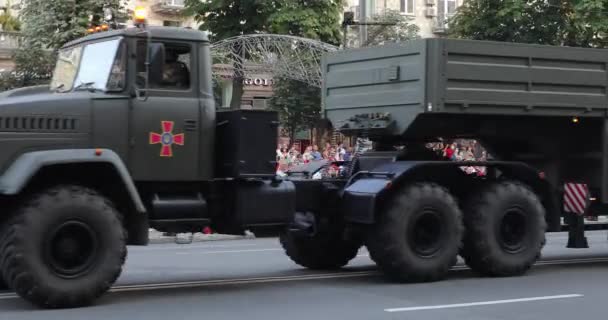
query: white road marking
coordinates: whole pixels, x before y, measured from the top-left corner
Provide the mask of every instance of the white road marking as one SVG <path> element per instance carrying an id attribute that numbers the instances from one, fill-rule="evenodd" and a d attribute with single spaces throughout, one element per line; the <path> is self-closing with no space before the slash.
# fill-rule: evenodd
<path id="1" fill-rule="evenodd" d="M 546 300 L 563 299 L 583 297 L 583 294 L 567 294 L 563 295 L 545 296 L 514 299 L 501 300 L 487 301 L 467 303 L 451 304 L 444 305 L 422 306 L 416 307 L 394 308 L 386 309 L 383 311 L 390 312 L 401 312 L 412 311 L 431 310 L 453 308 L 457 308 L 479 306 L 492 305 L 536 301 Z"/>
<path id="2" fill-rule="evenodd" d="M 241 253 L 256 252 L 277 251 L 283 251 L 283 249 L 277 248 L 269 248 L 265 249 L 259 249 L 237 250 L 232 250 L 216 251 L 212 251 L 190 252 L 177 252 L 174 254 L 183 255 L 192 255 L 209 254 L 213 254 L 234 253 Z"/>

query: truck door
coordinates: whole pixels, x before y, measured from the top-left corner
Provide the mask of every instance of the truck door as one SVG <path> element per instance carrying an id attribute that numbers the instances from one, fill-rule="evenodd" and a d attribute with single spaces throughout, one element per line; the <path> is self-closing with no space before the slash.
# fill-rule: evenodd
<path id="1" fill-rule="evenodd" d="M 149 47 L 158 49 L 150 63 L 163 64 L 163 66 L 149 67 L 148 88 L 143 94 L 146 100 L 134 98 L 130 117 L 130 138 L 131 150 L 129 160 L 130 171 L 137 181 L 177 181 L 196 180 L 198 171 L 199 138 L 197 121 L 199 117 L 199 106 L 197 85 L 196 46 L 188 42 L 172 41 L 153 41 Z M 136 82 L 141 85 L 141 74 L 145 75 L 146 41 L 138 40 L 135 45 L 136 57 Z"/>

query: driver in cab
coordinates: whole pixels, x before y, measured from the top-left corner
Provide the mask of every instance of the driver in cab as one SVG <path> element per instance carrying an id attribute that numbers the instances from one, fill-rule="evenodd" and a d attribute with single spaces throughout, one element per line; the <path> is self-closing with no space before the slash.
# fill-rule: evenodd
<path id="1" fill-rule="evenodd" d="M 187 89 L 190 85 L 189 81 L 190 77 L 188 68 L 185 63 L 179 61 L 179 57 L 178 53 L 174 50 L 168 48 L 165 53 L 165 61 L 163 69 L 162 80 L 163 85 L 169 87 L 173 87 L 177 89 Z"/>

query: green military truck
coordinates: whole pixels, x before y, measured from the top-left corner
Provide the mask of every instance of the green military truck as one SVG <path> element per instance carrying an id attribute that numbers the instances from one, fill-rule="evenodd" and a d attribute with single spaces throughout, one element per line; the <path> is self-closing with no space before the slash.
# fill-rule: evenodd
<path id="1" fill-rule="evenodd" d="M 210 44 L 204 32 L 178 28 L 141 26 L 92 34 L 64 45 L 60 52 L 51 87 L 26 88 L 3 93 L 0 101 L 0 281 L 37 306 L 49 308 L 86 306 L 107 291 L 119 276 L 127 255 L 127 245 L 147 245 L 149 227 L 172 232 L 195 231 L 208 224 L 220 233 L 241 234 L 247 229 L 277 229 L 286 254 L 298 264 L 313 269 L 336 269 L 352 260 L 361 246 L 367 246 L 374 261 L 392 279 L 403 282 L 440 280 L 461 255 L 472 269 L 488 276 L 521 275 L 538 259 L 546 231 L 557 230 L 563 211 L 564 182 L 587 186 L 599 205 L 608 203 L 608 137 L 606 92 L 608 56 L 601 50 L 564 48 L 471 41 L 425 39 L 401 45 L 339 52 L 325 57 L 323 97 L 326 117 L 342 133 L 372 139 L 377 148 L 352 160 L 347 178 L 318 180 L 276 177 L 274 153 L 278 122 L 276 113 L 250 110 L 218 111 L 213 102 Z M 478 138 L 498 160 L 468 164 L 488 167 L 485 177 L 468 176 L 457 163 L 438 158 L 423 146 L 438 138 Z M 581 229 L 571 233 L 572 247 L 585 245 Z"/>

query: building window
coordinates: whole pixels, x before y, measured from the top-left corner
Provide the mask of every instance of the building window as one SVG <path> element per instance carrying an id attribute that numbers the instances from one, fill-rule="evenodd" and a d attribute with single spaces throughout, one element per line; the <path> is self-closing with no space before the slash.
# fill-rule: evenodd
<path id="1" fill-rule="evenodd" d="M 402 13 L 409 14 L 414 14 L 415 4 L 414 5 L 415 0 L 400 0 L 400 10 Z"/>
<path id="2" fill-rule="evenodd" d="M 166 20 L 164 21 L 163 22 L 163 26 L 168 27 L 181 27 L 181 21 L 174 21 Z"/>
<path id="3" fill-rule="evenodd" d="M 456 4 L 456 0 L 438 0 L 437 15 L 441 17 L 452 16 L 456 11 L 457 6 Z"/>

